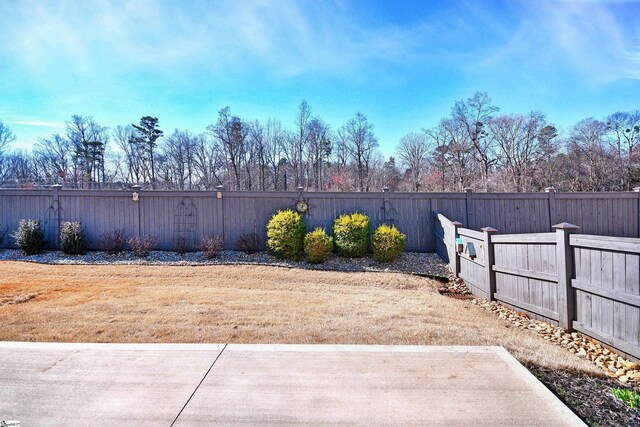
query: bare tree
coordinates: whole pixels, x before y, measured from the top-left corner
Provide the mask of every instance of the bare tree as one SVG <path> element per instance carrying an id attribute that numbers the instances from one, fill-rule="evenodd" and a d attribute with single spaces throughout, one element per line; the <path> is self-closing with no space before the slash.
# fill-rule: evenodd
<path id="1" fill-rule="evenodd" d="M 460 121 L 450 118 L 441 120 L 440 126 L 446 142 L 442 147 L 442 160 L 449 168 L 453 176 L 455 184 L 454 189 L 461 192 L 468 184 L 471 173 L 470 166 L 473 160 L 473 146 L 469 138 L 465 129 Z"/>
<path id="2" fill-rule="evenodd" d="M 573 189 L 579 191 L 608 191 L 615 188 L 615 168 L 614 156 L 609 152 L 605 139 L 607 128 L 605 123 L 591 118 L 580 121 L 572 128 L 567 141 L 567 147 L 572 160 L 567 164 L 572 170 L 574 184 Z"/>
<path id="3" fill-rule="evenodd" d="M 544 114 L 538 111 L 533 111 L 528 116 L 516 115 L 505 115 L 493 118 L 488 124 L 490 132 L 490 137 L 495 144 L 497 150 L 496 157 L 500 165 L 512 182 L 514 190 L 520 192 L 530 191 L 537 168 L 543 158 L 548 152 L 551 143 L 557 134 L 555 128 L 547 123 Z"/>
<path id="4" fill-rule="evenodd" d="M 307 170 L 307 183 L 311 182 L 313 187 L 317 190 L 322 191 L 324 186 L 324 168 L 332 151 L 331 131 L 329 126 L 321 119 L 314 117 L 308 122 L 308 157 L 307 164 L 312 165 Z"/>
<path id="5" fill-rule="evenodd" d="M 421 133 L 409 133 L 401 138 L 396 150 L 403 166 L 405 167 L 411 176 L 412 183 L 411 187 L 412 191 L 419 191 L 420 185 L 420 180 L 423 172 L 426 168 L 429 156 L 432 151 L 428 140 L 425 134 Z"/>
<path id="6" fill-rule="evenodd" d="M 492 150 L 490 146 L 490 140 L 486 138 L 488 134 L 486 126 L 491 119 L 493 114 L 499 111 L 498 107 L 493 106 L 490 98 L 487 93 L 481 92 L 477 92 L 465 102 L 461 101 L 456 102 L 452 111 L 452 118 L 459 122 L 467 137 L 474 148 L 474 154 L 481 167 L 483 187 L 485 192 L 489 190 L 489 176 L 490 170 L 496 159 L 491 156 Z"/>
<path id="7" fill-rule="evenodd" d="M 354 118 L 350 119 L 347 123 L 340 128 L 339 132 L 340 138 L 343 142 L 351 158 L 355 162 L 357 173 L 357 181 L 359 191 L 369 191 L 368 178 L 371 160 L 375 151 L 378 146 L 378 142 L 373 131 L 373 126 L 368 120 L 366 116 L 361 113 L 357 113 Z"/>
<path id="8" fill-rule="evenodd" d="M 617 112 L 611 115 L 606 118 L 606 125 L 609 132 L 609 141 L 616 153 L 620 177 L 620 184 L 623 189 L 628 191 L 639 181 L 636 181 L 640 167 L 640 156 L 638 153 L 638 147 L 640 147 L 640 111 L 633 112 Z"/>
<path id="9" fill-rule="evenodd" d="M 308 140 L 308 124 L 311 114 L 310 106 L 304 99 L 299 103 L 298 114 L 295 123 L 297 130 L 297 141 L 295 161 L 294 163 L 296 167 L 296 186 L 305 186 L 304 177 L 304 153 Z"/>
<path id="10" fill-rule="evenodd" d="M 9 127 L 5 125 L 1 120 L 0 122 L 0 156 L 10 143 L 16 140 L 16 137 Z"/>

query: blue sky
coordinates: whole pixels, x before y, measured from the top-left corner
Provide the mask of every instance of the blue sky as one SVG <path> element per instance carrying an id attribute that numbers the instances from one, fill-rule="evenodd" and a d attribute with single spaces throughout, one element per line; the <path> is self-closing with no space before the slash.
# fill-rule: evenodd
<path id="1" fill-rule="evenodd" d="M 97 0 L 87 1 L 0 1 L 0 117 L 19 137 L 13 148 L 29 148 L 37 139 L 60 131 L 72 114 L 92 115 L 101 124 L 111 126 L 136 122 L 143 115 L 157 116 L 164 131 L 187 128 L 198 133 L 216 119 L 218 110 L 228 105 L 234 113 L 249 118 L 275 117 L 292 126 L 298 102 L 304 97 L 314 112 L 337 128 L 360 110 L 373 122 L 384 153 L 389 155 L 402 134 L 431 126 L 448 113 L 455 100 L 470 97 L 476 90 L 487 91 L 502 111 L 524 113 L 537 108 L 547 113 L 549 119 L 564 128 L 587 116 L 602 117 L 614 111 L 640 109 L 640 3 L 628 1 L 408 1 L 404 2 L 344 1 L 117 1 Z"/>

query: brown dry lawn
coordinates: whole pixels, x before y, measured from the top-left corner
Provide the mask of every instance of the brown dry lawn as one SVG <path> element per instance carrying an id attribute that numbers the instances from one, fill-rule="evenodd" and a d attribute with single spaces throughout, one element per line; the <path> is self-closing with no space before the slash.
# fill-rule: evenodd
<path id="1" fill-rule="evenodd" d="M 592 365 L 529 332 L 520 330 L 494 315 L 463 301 L 452 300 L 437 293 L 438 283 L 422 277 L 391 273 L 354 273 L 313 271 L 260 266 L 108 266 L 48 265 L 19 262 L 0 262 L 0 340 L 76 342 L 301 343 L 469 345 L 502 345 L 522 362 L 553 368 L 572 369 L 597 373 Z"/>

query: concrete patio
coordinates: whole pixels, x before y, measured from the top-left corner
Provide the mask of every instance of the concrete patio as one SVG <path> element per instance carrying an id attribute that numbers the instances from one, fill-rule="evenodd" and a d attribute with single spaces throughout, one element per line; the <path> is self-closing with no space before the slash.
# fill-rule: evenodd
<path id="1" fill-rule="evenodd" d="M 306 425 L 346 424 L 375 425 L 584 425 L 581 421 L 502 347 L 380 346 L 188 344 L 69 344 L 1 342 L 0 350 L 0 420 L 19 420 L 24 425 L 149 425 L 158 426 L 287 424 Z"/>

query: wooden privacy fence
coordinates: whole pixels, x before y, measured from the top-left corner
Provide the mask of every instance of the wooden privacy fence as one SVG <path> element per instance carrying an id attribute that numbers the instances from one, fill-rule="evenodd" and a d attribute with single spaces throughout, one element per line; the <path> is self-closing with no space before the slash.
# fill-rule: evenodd
<path id="1" fill-rule="evenodd" d="M 382 223 L 394 224 L 407 235 L 407 251 L 432 252 L 440 242 L 435 238 L 436 224 L 431 214 L 434 210 L 450 218 L 458 219 L 474 230 L 489 223 L 504 233 L 535 233 L 552 231 L 552 225 L 564 220 L 580 225 L 585 233 L 625 237 L 640 237 L 640 188 L 633 192 L 595 193 L 557 193 L 551 188 L 545 193 L 475 193 L 469 189 L 462 193 L 411 193 L 387 191 L 364 193 L 318 192 L 262 192 L 228 191 L 218 187 L 215 191 L 144 191 L 134 186 L 130 191 L 68 190 L 54 186 L 43 190 L 0 190 L 0 230 L 15 231 L 19 219 L 28 218 L 42 220 L 49 245 L 56 247 L 60 221 L 81 221 L 85 224 L 92 249 L 99 248 L 102 234 L 123 228 L 127 235 L 152 235 L 160 239 L 160 249 L 172 249 L 176 239 L 183 239 L 191 249 L 206 235 L 222 235 L 225 241 L 225 248 L 234 249 L 239 235 L 254 232 L 258 234 L 260 244 L 264 247 L 266 222 L 278 209 L 293 208 L 298 200 L 305 200 L 310 209 L 303 217 L 309 229 L 319 226 L 329 229 L 334 219 L 342 213 L 361 212 L 368 215 L 374 227 Z M 13 239 L 6 238 L 3 247 L 13 247 Z"/>
<path id="2" fill-rule="evenodd" d="M 535 318 L 559 325 L 570 330 L 577 330 L 599 340 L 636 359 L 640 359 L 640 239 L 579 234 L 580 227 L 567 223 L 556 224 L 553 233 L 514 234 L 498 234 L 497 230 L 487 227 L 479 231 L 463 228 L 461 224 L 450 220 L 438 212 L 434 212 L 436 245 L 437 251 L 458 277 L 462 278 L 476 297 L 498 301 L 519 311 L 525 312 Z"/>

